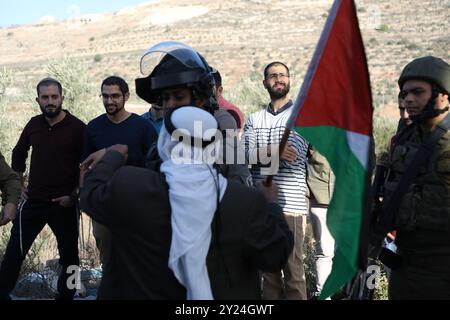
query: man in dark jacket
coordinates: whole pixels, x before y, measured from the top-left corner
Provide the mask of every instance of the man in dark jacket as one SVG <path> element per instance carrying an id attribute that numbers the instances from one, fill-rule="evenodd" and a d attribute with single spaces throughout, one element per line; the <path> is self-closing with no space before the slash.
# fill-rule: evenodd
<path id="1" fill-rule="evenodd" d="M 181 159 L 173 158 L 175 148 L 186 147 L 190 150 L 203 152 L 205 131 L 193 130 L 194 119 L 207 129 L 213 124 L 217 132 L 217 121 L 207 112 L 197 107 L 181 107 L 166 114 L 158 141 L 158 150 L 162 160 L 161 173 L 147 169 L 124 166 L 127 155 L 127 146 L 117 145 L 94 153 L 82 165 L 82 169 L 96 166 L 87 172 L 81 192 L 80 205 L 95 220 L 108 226 L 112 234 L 111 262 L 104 274 L 99 293 L 99 299 L 260 299 L 260 280 L 259 271 L 278 271 L 285 265 L 294 241 L 277 203 L 277 190 L 275 186 L 261 188 L 263 193 L 226 179 L 213 168 L 211 162 L 200 161 L 184 155 Z M 188 144 L 170 138 L 174 128 L 183 128 L 185 133 L 189 131 Z M 219 138 L 206 144 L 216 146 L 222 143 Z M 195 143 L 200 140 L 200 149 Z"/>
<path id="2" fill-rule="evenodd" d="M 9 241 L 0 268 L 0 299 L 9 299 L 9 294 L 13 290 L 19 275 L 22 263 L 35 239 L 47 223 L 51 228 L 57 240 L 60 258 L 59 262 L 62 268 L 57 286 L 58 292 L 57 299 L 66 300 L 73 299 L 76 289 L 76 284 L 71 283 L 72 270 L 76 271 L 79 263 L 78 250 L 78 211 L 76 206 L 77 198 L 77 189 L 79 174 L 79 163 L 82 153 L 85 124 L 62 107 L 64 99 L 60 82 L 51 78 L 45 78 L 38 83 L 36 100 L 43 114 L 31 118 L 25 127 L 12 153 L 12 169 L 22 178 L 26 168 L 26 161 L 30 148 L 32 148 L 28 187 L 22 189 L 22 202 L 17 217 L 14 221 Z"/>
<path id="3" fill-rule="evenodd" d="M 120 77 L 116 76 L 111 76 L 104 79 L 100 87 L 102 100 L 106 112 L 92 120 L 88 124 L 86 128 L 83 155 L 83 160 L 92 153 L 115 144 L 126 144 L 129 148 L 129 155 L 127 163 L 129 165 L 144 167 L 145 162 L 145 158 L 151 146 L 157 140 L 157 134 L 152 125 L 136 114 L 126 110 L 125 106 L 130 96 L 129 87 L 126 81 Z M 110 234 L 108 229 L 99 223 L 93 222 L 93 233 L 100 256 L 103 269 L 109 261 L 110 251 Z"/>

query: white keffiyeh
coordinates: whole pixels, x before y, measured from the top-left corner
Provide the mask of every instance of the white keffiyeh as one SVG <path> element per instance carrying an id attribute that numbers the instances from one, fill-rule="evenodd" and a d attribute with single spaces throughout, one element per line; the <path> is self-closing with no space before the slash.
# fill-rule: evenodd
<path id="1" fill-rule="evenodd" d="M 169 186 L 169 196 L 171 208 L 172 239 L 169 258 L 169 265 L 178 280 L 187 289 L 187 300 L 208 300 L 213 299 L 206 263 L 206 257 L 208 253 L 211 241 L 211 225 L 217 206 L 217 195 L 219 191 L 219 202 L 222 198 L 227 186 L 227 181 L 221 174 L 217 175 L 211 165 L 197 160 L 193 162 L 194 152 L 190 155 L 184 155 L 184 163 L 180 163 L 180 158 L 174 159 L 173 151 L 175 147 L 181 143 L 177 140 L 173 141 L 163 124 L 158 140 L 158 151 L 163 162 L 161 166 L 161 172 L 165 174 L 166 181 Z M 210 116 L 206 111 L 197 108 L 187 107 L 193 109 L 191 113 L 196 121 L 205 113 Z M 193 119 L 185 119 L 185 113 L 183 121 L 187 122 Z M 177 128 L 184 127 L 179 122 Z"/>

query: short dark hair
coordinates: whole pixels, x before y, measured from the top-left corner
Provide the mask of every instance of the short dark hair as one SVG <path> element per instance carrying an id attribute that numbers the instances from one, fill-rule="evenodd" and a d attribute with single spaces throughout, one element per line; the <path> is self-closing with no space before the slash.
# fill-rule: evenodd
<path id="1" fill-rule="evenodd" d="M 111 76 L 105 79 L 104 79 L 101 85 L 101 91 L 104 85 L 110 86 L 111 85 L 115 85 L 119 86 L 120 89 L 123 95 L 124 95 L 129 92 L 129 87 L 127 83 L 123 78 L 116 76 Z"/>
<path id="2" fill-rule="evenodd" d="M 217 69 L 213 69 L 213 73 L 212 73 L 214 78 L 216 87 L 222 86 L 222 78 L 220 73 Z"/>
<path id="3" fill-rule="evenodd" d="M 40 81 L 39 82 L 36 87 L 38 97 L 40 93 L 40 87 L 45 86 L 56 85 L 58 88 L 60 95 L 62 95 L 62 86 L 60 82 L 53 78 L 48 77 L 46 78 L 45 78 Z"/>
<path id="4" fill-rule="evenodd" d="M 280 65 L 285 67 L 287 71 L 287 75 L 289 76 L 290 74 L 289 69 L 286 64 L 283 63 L 278 61 L 275 61 L 270 63 L 265 67 L 264 72 L 264 79 L 266 79 L 268 75 L 268 69 L 274 66 Z"/>

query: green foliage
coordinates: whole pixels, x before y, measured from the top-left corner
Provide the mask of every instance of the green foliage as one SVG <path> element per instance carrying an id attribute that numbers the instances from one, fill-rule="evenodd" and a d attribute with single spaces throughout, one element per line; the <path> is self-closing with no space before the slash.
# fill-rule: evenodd
<path id="1" fill-rule="evenodd" d="M 409 44 L 405 47 L 409 50 L 416 50 L 420 49 L 420 46 L 414 43 L 411 43 Z"/>
<path id="2" fill-rule="evenodd" d="M 3 257 L 9 238 L 11 228 L 12 224 L 7 224 L 9 225 L 2 226 L 0 229 L 0 257 Z"/>
<path id="3" fill-rule="evenodd" d="M 6 103 L 2 100 L 0 103 L 0 128 L 1 126 L 0 135 L 0 149 L 2 153 L 9 164 L 11 157 L 11 152 L 14 146 L 17 141 L 19 133 L 18 126 L 19 128 L 18 121 L 11 116 L 10 109 Z"/>
<path id="4" fill-rule="evenodd" d="M 371 38 L 369 41 L 370 44 L 375 46 L 376 44 L 377 46 L 378 42 L 376 38 Z"/>
<path id="5" fill-rule="evenodd" d="M 388 279 L 386 274 L 385 271 L 382 271 L 380 277 L 379 287 L 375 290 L 374 296 L 374 300 L 388 300 Z"/>
<path id="6" fill-rule="evenodd" d="M 382 107 L 389 104 L 397 103 L 398 90 L 398 86 L 394 83 L 387 80 L 382 80 L 375 85 L 377 86 L 372 86 L 372 91 L 373 105 L 375 109 Z"/>
<path id="7" fill-rule="evenodd" d="M 102 55 L 100 54 L 96 54 L 94 57 L 94 61 L 96 62 L 100 62 L 102 59 Z"/>
<path id="8" fill-rule="evenodd" d="M 403 38 L 401 39 L 396 43 L 399 45 L 407 45 L 409 42 L 407 39 Z"/>
<path id="9" fill-rule="evenodd" d="M 384 32 L 390 31 L 389 30 L 389 26 L 385 24 L 381 24 L 378 28 L 377 30 Z"/>
<path id="10" fill-rule="evenodd" d="M 10 99 L 7 88 L 11 88 L 14 84 L 13 74 L 9 69 L 4 68 L 0 70 L 0 144 L 0 150 L 9 164 L 11 157 L 11 151 L 17 140 L 20 133 L 19 131 L 23 124 L 22 117 L 17 117 L 10 104 Z M 27 114 L 26 110 L 25 112 L 21 114 Z"/>
<path id="11" fill-rule="evenodd" d="M 93 83 L 88 74 L 87 69 L 75 60 L 71 58 L 65 58 L 61 60 L 52 62 L 45 67 L 50 76 L 55 78 L 61 82 L 63 88 L 64 100 L 64 107 L 70 111 L 74 115 L 81 119 L 82 121 L 87 122 L 91 120 L 102 112 L 103 108 L 101 107 L 100 100 L 98 97 L 99 90 Z"/>
<path id="12" fill-rule="evenodd" d="M 375 153 L 378 155 L 389 152 L 390 143 L 391 139 L 395 134 L 397 127 L 398 120 L 396 120 L 385 118 L 374 118 L 373 125 L 373 132 L 375 143 Z"/>
<path id="13" fill-rule="evenodd" d="M 12 72 L 4 67 L 1 69 L 0 70 L 0 100 L 3 98 L 6 93 L 6 89 L 12 85 L 14 81 L 13 82 L 13 77 Z"/>
<path id="14" fill-rule="evenodd" d="M 250 115 L 250 114 L 259 110 L 268 103 L 269 99 L 268 93 L 264 88 L 262 84 L 262 76 L 259 76 L 261 80 L 252 80 L 248 78 L 244 80 L 237 86 L 231 90 L 224 92 L 225 98 L 237 105 L 246 116 Z"/>

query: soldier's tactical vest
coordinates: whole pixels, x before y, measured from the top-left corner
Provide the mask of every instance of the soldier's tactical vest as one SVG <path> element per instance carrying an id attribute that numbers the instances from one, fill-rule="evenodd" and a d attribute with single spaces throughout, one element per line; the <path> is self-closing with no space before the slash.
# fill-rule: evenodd
<path id="1" fill-rule="evenodd" d="M 402 230 L 412 231 L 417 229 L 442 231 L 446 231 L 450 230 L 450 132 L 447 132 L 439 141 L 429 159 L 420 169 L 418 176 L 409 187 L 402 200 L 395 221 L 397 231 Z M 408 167 L 412 162 L 420 147 L 423 140 L 419 138 L 417 127 L 413 126 L 406 129 L 400 136 L 395 148 L 391 154 L 390 165 L 388 176 L 384 185 L 385 195 L 385 201 L 389 200 L 390 196 L 397 186 Z"/>

